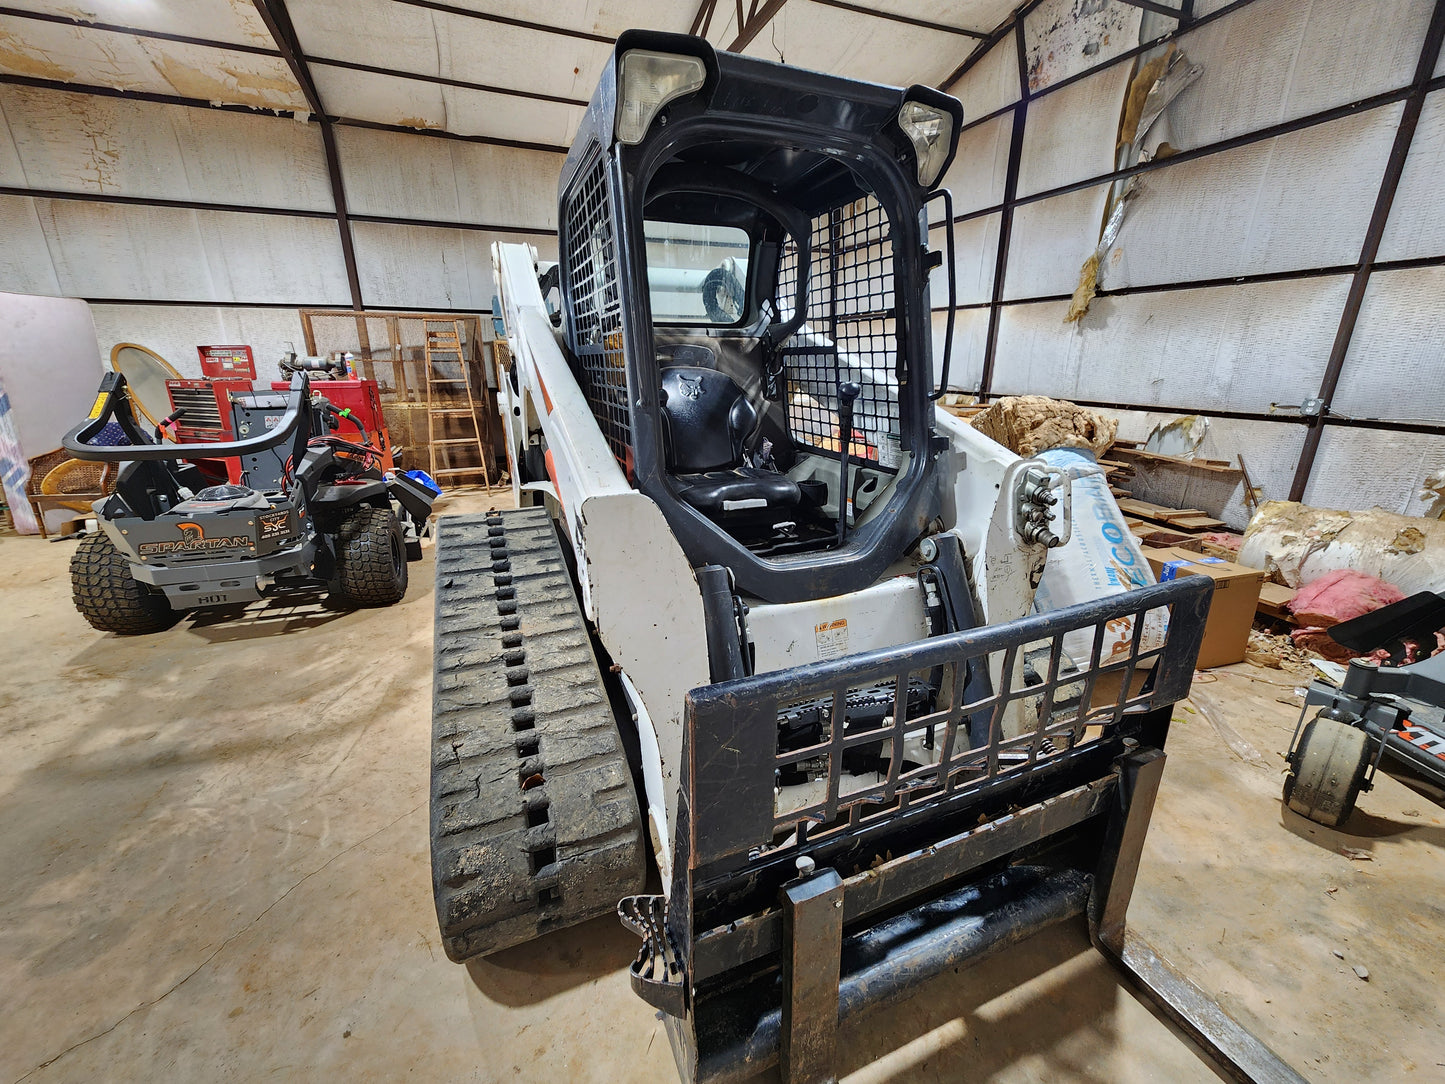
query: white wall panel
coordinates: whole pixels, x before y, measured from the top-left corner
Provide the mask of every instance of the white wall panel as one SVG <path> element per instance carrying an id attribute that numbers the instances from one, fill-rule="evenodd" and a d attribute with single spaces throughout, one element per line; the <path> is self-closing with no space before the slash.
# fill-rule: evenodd
<path id="1" fill-rule="evenodd" d="M 278 57 L 230 52 L 208 47 L 0 15 L 0 71 L 58 81 L 92 83 L 128 90 L 167 94 L 256 107 L 306 111 L 305 98 L 285 62 Z"/>
<path id="2" fill-rule="evenodd" d="M 62 294 L 77 297 L 305 304 L 350 303 L 336 226 L 332 220 L 50 200 L 35 201 Z"/>
<path id="3" fill-rule="evenodd" d="M 871 0 L 868 6 L 877 10 L 985 33 L 990 32 L 1008 18 L 1019 4 L 1019 0 Z M 963 41 L 963 52 L 967 52 L 967 42 Z"/>
<path id="4" fill-rule="evenodd" d="M 1441 314 L 1445 312 L 1445 267 L 1376 271 L 1371 276 L 1333 402 L 1334 410 L 1349 417 L 1445 422 L 1445 340 L 1441 334 Z"/>
<path id="5" fill-rule="evenodd" d="M 1001 203 L 1004 195 L 1010 142 L 1012 137 L 1012 114 L 1005 114 L 967 130 L 960 135 L 955 157 L 941 184 L 952 192 L 957 215 Z"/>
<path id="6" fill-rule="evenodd" d="M 1107 289 L 1355 264 L 1359 255 L 1402 108 L 1397 104 L 1145 174 L 1101 277 Z"/>
<path id="7" fill-rule="evenodd" d="M 277 361 L 292 343 L 299 354 L 305 352 L 300 319 L 297 310 L 286 308 L 241 308 L 153 305 L 91 305 L 99 346 L 106 363 L 115 344 L 131 341 L 157 352 L 186 377 L 200 378 L 201 372 L 196 348 L 201 345 L 250 345 L 260 380 L 280 379 Z"/>
<path id="8" fill-rule="evenodd" d="M 803 2 L 785 5 L 744 51 L 747 55 L 778 61 L 780 52 L 789 65 L 897 86 L 916 84 L 936 85 L 956 69 L 966 52 L 959 36 L 892 21 L 878 19 L 856 12 Z"/>
<path id="9" fill-rule="evenodd" d="M 1015 211 L 1005 279 L 1005 299 L 1014 299 L 1071 294 L 1077 286 L 1081 264 L 1097 247 L 1108 185 L 1100 185 L 1018 207 Z"/>
<path id="10" fill-rule="evenodd" d="M 962 305 L 990 301 L 992 294 L 993 277 L 996 265 L 1000 217 L 998 213 L 954 225 L 956 303 Z M 936 308 L 946 307 L 948 298 L 946 271 L 941 267 L 930 273 L 931 305 Z M 943 226 L 930 229 L 929 248 L 946 254 L 946 239 Z"/>
<path id="11" fill-rule="evenodd" d="M 1347 276 L 1096 298 L 1082 322 L 1065 324 L 1066 301 L 1008 306 L 1003 310 L 993 390 L 1003 393 L 1027 393 L 1090 401 L 1257 412 L 1267 411 L 1271 403 L 1296 404 L 1316 393 L 1348 288 Z"/>
<path id="12" fill-rule="evenodd" d="M 59 295 L 61 291 L 34 199 L 18 196 L 0 196 L 0 281 L 0 291 L 28 294 Z"/>
<path id="13" fill-rule="evenodd" d="M 351 213 L 521 227 L 556 228 L 556 185 L 564 159 L 562 154 L 342 126 L 335 131 Z"/>
<path id="14" fill-rule="evenodd" d="M 955 319 L 953 351 L 947 385 L 953 389 L 971 392 L 977 391 L 981 377 L 988 322 L 988 311 L 984 309 L 967 309 L 956 312 Z M 946 327 L 946 312 L 935 311 L 931 317 L 935 382 L 940 378 Z"/>
<path id="15" fill-rule="evenodd" d="M 556 260 L 556 238 L 512 235 L 482 231 L 371 223 L 354 223 L 354 236 L 364 299 L 369 307 L 387 307 L 425 310 L 435 308 L 489 309 L 495 289 L 492 273 L 490 247 L 494 241 L 521 241 L 534 244 L 544 259 Z"/>
<path id="16" fill-rule="evenodd" d="M 1025 20 L 1026 59 L 1030 89 L 1034 92 L 1093 67 L 1138 45 L 1142 10 L 1126 3 L 1082 3 L 1078 0 L 1044 0 Z"/>
<path id="17" fill-rule="evenodd" d="M 550 0 L 542 10 L 535 0 L 447 0 L 450 6 L 484 12 L 602 35 L 616 36 L 625 30 L 638 27 L 684 33 L 691 27 L 697 5 L 690 2 L 681 4 L 671 0 Z M 949 3 L 951 0 L 931 0 L 935 3 Z M 720 9 L 715 21 L 723 17 Z"/>
<path id="18" fill-rule="evenodd" d="M 1080 80 L 1029 105 L 1018 185 L 1021 197 L 1114 170 L 1120 115 L 1133 66 L 1122 63 Z"/>
<path id="19" fill-rule="evenodd" d="M 294 120 L 8 85 L 0 87 L 0 117 L 10 130 L 9 141 L 0 135 L 0 174 L 7 184 L 41 189 L 330 211 L 333 207 L 319 127 Z M 16 162 L 5 166 L 7 143 Z"/>
<path id="20" fill-rule="evenodd" d="M 84 21 L 132 27 L 227 43 L 274 48 L 274 43 L 253 3 L 248 0 L 186 0 L 182 3 L 156 3 L 143 0 L 83 0 L 79 3 L 69 4 L 52 0 L 6 0 L 6 6 L 21 10 L 56 14 Z"/>
<path id="21" fill-rule="evenodd" d="M 1356 509 L 1376 506 L 1398 514 L 1420 515 L 1431 505 L 1418 497 L 1425 475 L 1445 468 L 1445 436 L 1390 432 L 1333 425 L 1325 427 L 1304 501 L 1308 504 L 1330 508 Z"/>
<path id="22" fill-rule="evenodd" d="M 1441 214 L 1441 178 L 1445 176 L 1445 92 L 1437 91 L 1427 96 L 1410 148 L 1406 163 L 1380 246 L 1379 260 L 1408 259 L 1445 254 L 1445 215 Z"/>
<path id="23" fill-rule="evenodd" d="M 1360 3 L 1356 0 L 1258 0 L 1250 5 L 1184 35 L 1180 44 L 1190 61 L 1204 66 L 1204 74 L 1176 100 L 1169 113 L 1174 146 L 1190 148 L 1340 105 L 1410 83 L 1434 0 L 1390 0 L 1388 4 Z"/>
<path id="24" fill-rule="evenodd" d="M 611 50 L 611 45 L 568 36 L 544 34 L 524 28 L 381 0 L 292 0 L 288 5 L 301 45 L 308 55 L 587 101 Z M 538 13 L 528 17 L 539 22 Z"/>
<path id="25" fill-rule="evenodd" d="M 1019 99 L 1020 83 L 1015 35 L 1007 34 L 974 65 L 949 91 L 962 102 L 965 122 L 987 115 Z M 962 53 L 959 63 L 970 54 Z"/>
<path id="26" fill-rule="evenodd" d="M 312 72 L 325 108 L 350 118 L 423 129 L 443 129 L 455 133 L 567 147 L 584 112 L 584 108 L 439 85 L 422 81 L 318 66 Z"/>

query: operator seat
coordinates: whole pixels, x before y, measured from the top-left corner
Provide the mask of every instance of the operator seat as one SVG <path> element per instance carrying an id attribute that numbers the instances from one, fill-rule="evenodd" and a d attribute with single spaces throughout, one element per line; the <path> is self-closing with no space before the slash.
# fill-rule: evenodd
<path id="1" fill-rule="evenodd" d="M 747 465 L 746 445 L 760 422 L 759 409 L 733 379 L 719 370 L 695 366 L 671 366 L 661 369 L 662 413 L 670 473 L 681 500 L 709 517 L 726 517 L 742 513 L 752 518 L 795 508 L 803 498 L 799 485 L 782 473 Z"/>

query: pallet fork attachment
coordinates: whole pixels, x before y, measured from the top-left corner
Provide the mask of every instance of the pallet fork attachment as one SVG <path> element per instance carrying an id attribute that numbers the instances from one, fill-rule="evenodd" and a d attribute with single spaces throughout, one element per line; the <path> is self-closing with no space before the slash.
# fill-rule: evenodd
<path id="1" fill-rule="evenodd" d="M 1126 928 L 1125 919 L 1165 758 L 1163 747 L 1173 704 L 1188 691 L 1211 589 L 1186 579 L 1015 622 L 936 637 L 905 647 L 716 684 L 689 696 L 671 895 L 628 897 L 618 909 L 624 923 L 645 939 L 631 976 L 636 993 L 662 1010 L 683 1081 L 742 1081 L 776 1066 L 780 1079 L 804 1084 L 835 1079 L 839 1025 L 868 1009 L 905 999 L 923 979 L 982 959 L 1058 922 L 1085 918 L 1094 945 L 1225 1074 L 1237 1080 L 1300 1081 L 1299 1076 Z M 844 708 L 849 690 L 892 686 L 902 698 L 910 675 L 941 667 L 951 676 L 954 694 L 948 704 L 924 715 L 910 707 L 862 735 L 847 726 Z M 833 721 L 815 748 L 777 750 L 778 711 L 830 697 Z M 805 808 L 777 808 L 773 776 L 788 765 L 827 758 L 828 790 Z M 1006 676 L 999 693 L 962 695 L 970 671 L 995 653 L 1025 653 L 1037 667 L 1016 689 Z M 844 756 L 874 741 L 895 751 L 876 783 L 861 787 L 840 773 Z M 1062 635 L 1078 628 L 1096 629 L 1089 665 L 1071 668 L 1061 650 Z M 924 732 L 942 747 L 936 765 L 906 768 L 900 751 Z M 1144 613 L 1169 607 L 1172 628 L 1162 648 L 1143 644 Z M 1104 632 L 1130 617 L 1127 657 L 1103 656 Z M 1034 725 L 1009 737 L 1002 727 L 1007 707 L 1031 704 Z M 987 716 L 987 742 L 971 745 L 967 735 L 980 712 Z"/>

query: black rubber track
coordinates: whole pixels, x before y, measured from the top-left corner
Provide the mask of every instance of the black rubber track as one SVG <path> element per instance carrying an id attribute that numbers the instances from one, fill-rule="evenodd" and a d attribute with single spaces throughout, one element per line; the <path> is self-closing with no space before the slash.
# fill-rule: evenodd
<path id="1" fill-rule="evenodd" d="M 646 854 L 636 792 L 615 721 L 552 521 L 544 508 L 442 518 L 438 526 L 431 796 L 431 845 L 435 899 L 445 951 L 456 962 L 526 942 L 546 932 L 614 911 L 619 899 L 644 888 Z"/>
<path id="2" fill-rule="evenodd" d="M 359 506 L 348 511 L 338 526 L 336 537 L 338 588 L 334 595 L 344 604 L 362 607 L 374 607 L 390 605 L 401 600 L 407 590 L 408 578 L 404 536 L 399 520 L 391 509 L 372 506 Z"/>
<path id="3" fill-rule="evenodd" d="M 77 609 L 93 627 L 99 630 L 131 635 L 157 632 L 172 627 L 183 614 L 172 609 L 163 595 L 153 593 L 133 578 L 129 561 L 102 532 L 83 536 L 72 556 L 70 566 L 73 600 Z"/>

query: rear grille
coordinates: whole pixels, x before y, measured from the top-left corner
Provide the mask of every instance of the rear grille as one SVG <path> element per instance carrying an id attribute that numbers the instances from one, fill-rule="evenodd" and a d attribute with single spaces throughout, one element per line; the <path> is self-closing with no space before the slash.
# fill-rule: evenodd
<path id="1" fill-rule="evenodd" d="M 216 391 L 212 388 L 186 388 L 170 387 L 170 396 L 173 409 L 186 411 L 180 422 L 186 429 L 205 429 L 220 430 L 224 428 L 218 406 Z"/>

